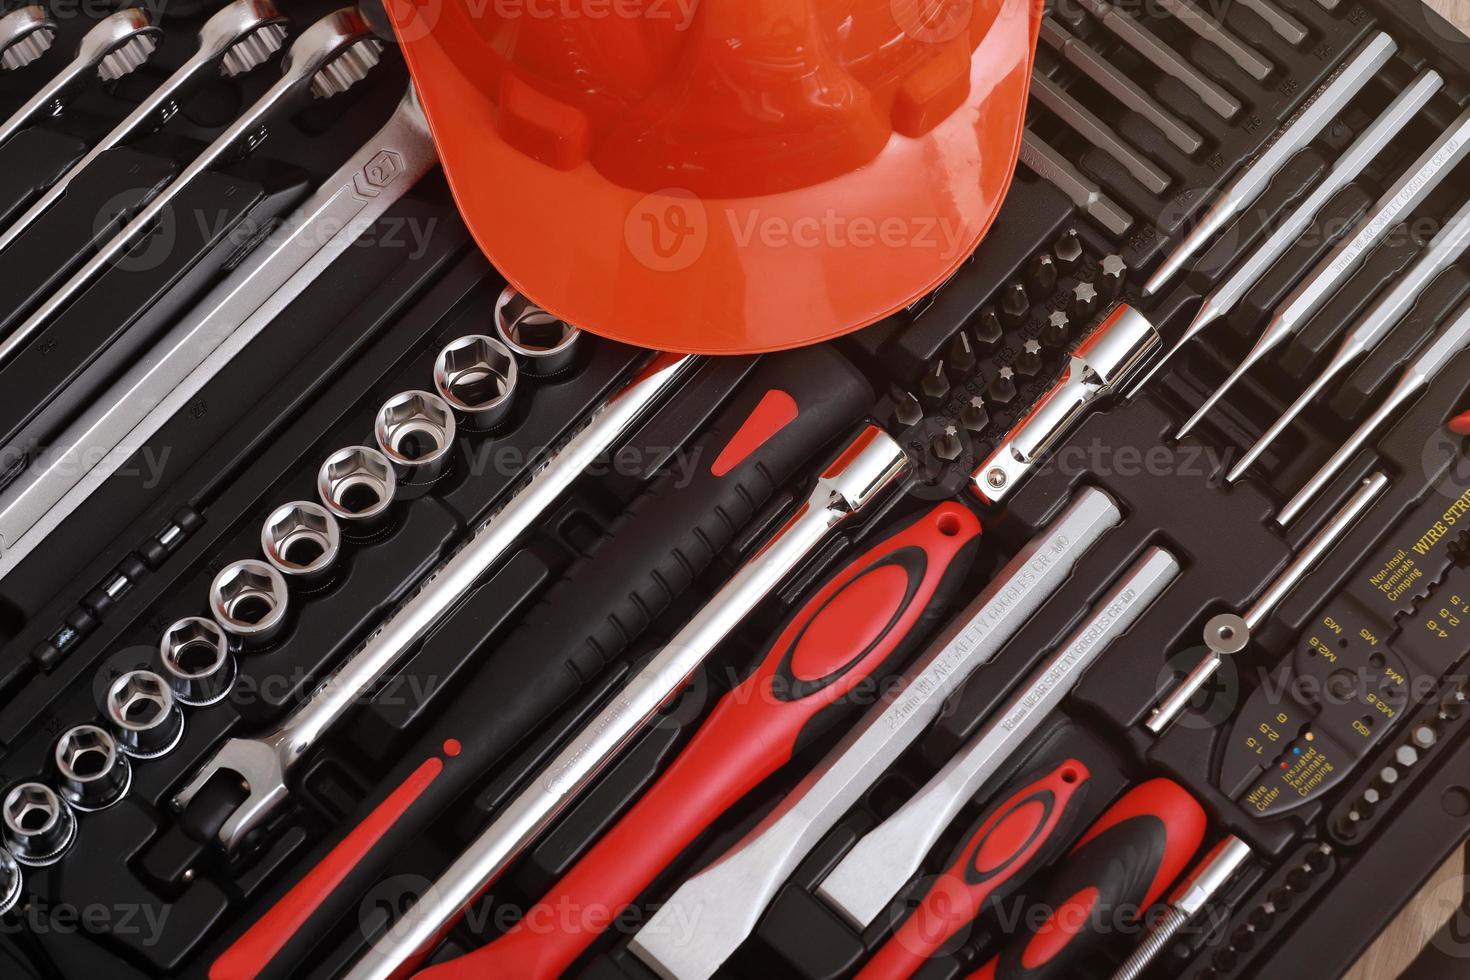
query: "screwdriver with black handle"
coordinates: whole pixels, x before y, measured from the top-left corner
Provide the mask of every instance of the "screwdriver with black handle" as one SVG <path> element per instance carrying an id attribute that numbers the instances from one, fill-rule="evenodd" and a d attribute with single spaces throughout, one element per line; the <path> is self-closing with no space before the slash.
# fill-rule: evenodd
<path id="1" fill-rule="evenodd" d="M 1000 954 L 970 976 L 970 980 L 1070 980 L 1087 972 L 1086 965 L 1132 924 L 1127 918 L 1153 905 L 1183 872 L 1202 844 L 1208 820 L 1199 803 L 1184 789 L 1168 779 L 1155 779 L 1133 788 L 1099 818 L 1061 862 L 1047 883 L 1037 906 L 1047 914 L 1041 925 L 1008 944 Z"/>
<path id="2" fill-rule="evenodd" d="M 300 866 L 311 868 L 212 964 L 210 980 L 284 977 L 292 974 L 344 916 L 355 915 L 358 902 L 391 863 L 511 752 L 628 650 L 649 625 L 699 578 L 787 483 L 820 458 L 823 449 L 861 420 L 874 401 L 870 385 L 844 358 L 826 347 L 766 356 L 715 420 L 681 453 L 695 465 L 676 468 L 655 480 L 503 640 L 484 650 L 447 705 L 334 835 Z"/>
<path id="3" fill-rule="evenodd" d="M 946 870 L 937 877 L 916 908 L 858 974 L 858 980 L 905 980 L 983 913 L 1013 895 L 1066 848 L 1092 775 L 1081 761 L 1068 758 L 1041 775 L 1026 773 L 1000 793 L 999 798 L 962 838 Z"/>
<path id="4" fill-rule="evenodd" d="M 829 576 L 791 615 L 748 678 L 724 696 L 694 737 L 660 778 L 515 927 L 503 936 L 475 952 L 418 973 L 425 980 L 497 976 L 544 980 L 561 975 L 617 916 L 705 829 L 770 775 L 788 763 L 803 744 L 829 730 L 854 704 L 850 696 L 903 659 L 939 622 L 970 567 L 982 531 L 978 519 L 962 505 L 948 501 L 883 532 L 880 539 Z M 531 929 L 526 923 L 545 920 L 540 911 L 578 909 L 577 916 L 557 915 L 557 930 Z"/>

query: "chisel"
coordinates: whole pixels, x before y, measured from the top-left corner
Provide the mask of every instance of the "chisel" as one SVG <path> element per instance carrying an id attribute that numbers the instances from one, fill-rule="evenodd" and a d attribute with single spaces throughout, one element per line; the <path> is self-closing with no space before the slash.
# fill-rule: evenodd
<path id="1" fill-rule="evenodd" d="M 1276 133 L 1261 152 L 1221 194 L 1182 242 L 1171 252 L 1145 286 L 1143 295 L 1151 297 L 1163 289 L 1193 256 L 1202 250 L 1209 241 L 1264 193 L 1272 179 L 1294 154 L 1317 138 L 1353 99 L 1363 90 L 1398 51 L 1398 45 L 1389 34 L 1379 32 L 1351 59 L 1343 64 L 1325 84 Z"/>
<path id="2" fill-rule="evenodd" d="M 1470 153 L 1470 112 L 1465 113 L 1419 158 L 1379 200 L 1372 211 L 1356 227 L 1350 237 L 1335 248 L 1277 310 L 1262 336 L 1226 381 L 1217 387 L 1197 412 L 1178 431 L 1177 438 L 1183 439 L 1232 389 L 1237 382 L 1318 312 L 1347 280 L 1364 263 L 1375 246 L 1445 180 Z"/>
<path id="3" fill-rule="evenodd" d="M 1153 604 L 1181 572 L 1176 558 L 1160 548 L 1151 548 L 1125 574 L 1053 656 L 1034 671 L 1013 696 L 933 778 L 890 817 L 859 841 L 817 887 L 819 896 L 860 931 L 872 923 L 918 869 L 926 855 L 967 802 L 976 795 L 1050 715 L 1054 713 L 1087 671 Z"/>
<path id="4" fill-rule="evenodd" d="M 1131 917 L 1150 907 L 1183 872 L 1203 841 L 1208 819 L 1196 800 L 1174 782 L 1156 778 L 1132 789 L 1089 828 L 1074 849 L 1060 862 L 1035 907 L 1047 914 L 1043 923 L 1008 944 L 998 956 L 970 976 L 974 980 L 1075 980 L 1111 939 L 1132 927 Z"/>
<path id="5" fill-rule="evenodd" d="M 750 934 L 781 886 L 807 854 L 938 716 L 946 700 L 977 669 L 994 658 L 1068 579 L 1085 553 L 1123 519 L 1115 502 L 1101 491 L 1090 488 L 1080 491 L 1063 513 L 1029 543 L 915 661 L 888 702 L 869 711 L 753 831 L 709 867 L 684 883 L 632 940 L 631 951 L 663 976 L 699 980 L 710 977 Z"/>
<path id="6" fill-rule="evenodd" d="M 594 939 L 714 820 L 791 759 L 798 745 L 831 728 L 847 696 L 894 664 L 896 652 L 931 628 L 967 570 L 980 532 L 979 520 L 957 503 L 943 503 L 915 519 L 910 517 L 829 577 L 790 618 L 751 675 L 722 699 L 697 734 L 659 779 L 512 930 L 480 950 L 418 973 L 421 980 L 499 976 L 548 979 L 562 975 Z M 526 927 L 542 910 L 583 909 L 580 921 L 563 920 L 555 933 Z"/>
<path id="7" fill-rule="evenodd" d="M 1193 320 L 1176 342 L 1130 390 L 1129 395 L 1135 394 L 1190 341 L 1233 310 L 1291 248 L 1341 190 L 1360 177 L 1370 164 L 1393 142 L 1444 84 L 1443 76 L 1431 69 L 1403 91 L 1337 160 L 1325 178 L 1266 241 L 1248 252 L 1240 266 L 1222 285 L 1207 296 Z"/>
<path id="8" fill-rule="evenodd" d="M 1007 789 L 964 836 L 945 870 L 936 878 L 915 909 L 858 973 L 857 980 L 905 980 L 915 974 L 925 961 L 987 910 L 1006 900 L 1059 855 L 1070 839 L 1080 803 L 1084 798 L 1092 775 L 1079 760 L 1067 759 L 1039 778 L 1027 774 L 1013 793 Z"/>
<path id="9" fill-rule="evenodd" d="M 909 474 L 912 463 L 897 442 L 876 426 L 866 426 L 822 473 L 808 499 L 697 613 L 613 695 L 612 701 L 587 724 L 503 807 L 488 828 L 479 834 L 424 895 L 347 971 L 346 980 L 389 980 L 416 963 L 535 837 L 544 831 L 685 683 L 741 621 L 836 530 L 888 496 Z"/>
<path id="10" fill-rule="evenodd" d="M 1435 237 L 1420 258 L 1385 295 L 1357 322 L 1328 365 L 1294 403 L 1244 455 L 1227 476 L 1227 482 L 1236 483 L 1292 423 L 1331 383 L 1375 348 L 1408 313 L 1433 281 L 1462 257 L 1470 246 L 1470 203 L 1466 203 Z"/>
<path id="11" fill-rule="evenodd" d="M 1356 431 L 1283 509 L 1276 518 L 1281 527 L 1290 524 L 1323 492 L 1373 436 L 1386 426 L 1396 414 L 1426 389 L 1457 356 L 1470 347 L 1470 302 L 1451 316 L 1449 325 L 1438 335 L 1429 348 L 1409 366 L 1384 402 Z"/>
<path id="12" fill-rule="evenodd" d="M 831 348 L 817 347 L 764 356 L 732 398 L 679 454 L 699 464 L 692 470 L 675 469 L 655 479 L 503 638 L 497 638 L 455 684 L 456 696 L 413 741 L 378 786 L 301 865 L 312 869 L 283 893 L 273 897 L 268 908 L 211 967 L 212 980 L 277 980 L 296 975 L 313 948 L 355 909 L 395 860 L 411 849 L 467 792 L 612 666 L 621 662 L 654 620 L 685 595 L 819 452 L 863 417 L 873 400 L 871 385 Z M 698 391 L 687 390 L 669 412 L 698 399 Z"/>

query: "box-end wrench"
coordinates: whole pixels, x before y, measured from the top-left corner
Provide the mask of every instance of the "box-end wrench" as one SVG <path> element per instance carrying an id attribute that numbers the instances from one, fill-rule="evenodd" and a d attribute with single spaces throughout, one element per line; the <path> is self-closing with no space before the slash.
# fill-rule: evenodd
<path id="1" fill-rule="evenodd" d="M 196 396 L 198 392 L 438 162 L 427 124 L 413 91 L 409 89 L 386 124 L 261 244 L 54 441 L 45 459 L 26 471 L 0 495 L 0 578 L 7 574 Z"/>
<path id="2" fill-rule="evenodd" d="M 1112 199 L 1094 182 L 1087 177 L 1053 147 L 1028 129 L 1024 132 L 1019 160 L 1039 176 L 1049 181 L 1062 190 L 1081 211 L 1095 220 L 1114 236 L 1124 236 L 1134 224 L 1134 218 Z"/>
<path id="3" fill-rule="evenodd" d="M 973 490 L 988 504 L 1000 503 L 1044 458 L 1048 451 L 1092 405 L 1113 392 L 1121 389 L 1161 343 L 1156 329 L 1148 319 L 1127 305 L 1120 305 L 1075 351 L 1064 374 L 975 471 L 972 478 Z"/>
<path id="4" fill-rule="evenodd" d="M 1420 157 L 1378 201 L 1372 213 L 1364 217 L 1347 240 L 1338 245 L 1279 307 L 1261 337 L 1225 382 L 1217 387 L 1196 413 L 1179 430 L 1176 438 L 1184 438 L 1233 388 L 1250 371 L 1315 315 L 1365 262 L 1376 245 L 1444 181 L 1470 153 L 1470 112 L 1466 112 Z"/>
<path id="5" fill-rule="evenodd" d="M 1165 550 L 1153 547 L 1128 569 L 1082 625 L 1017 690 L 1015 694 L 945 766 L 892 816 L 859 841 L 819 885 L 818 894 L 860 932 L 872 923 L 916 872 L 937 841 L 963 809 L 1066 698 L 1087 671 L 1157 600 L 1180 573 L 1179 562 Z"/>
<path id="6" fill-rule="evenodd" d="M 1154 195 L 1162 195 L 1172 183 L 1172 178 L 1141 153 L 1122 140 L 1111 127 L 1053 80 L 1039 71 L 1034 71 L 1033 75 L 1032 96 L 1043 106 L 1094 145 L 1111 156 Z"/>
<path id="7" fill-rule="evenodd" d="M 1244 71 L 1258 82 L 1264 82 L 1276 68 L 1272 62 L 1247 45 L 1217 21 L 1186 0 L 1159 0 L 1160 6 L 1177 20 L 1201 38 L 1223 52 Z"/>
<path id="8" fill-rule="evenodd" d="M 1361 488 L 1271 584 L 1257 601 L 1243 616 L 1229 613 L 1213 617 L 1204 627 L 1204 644 L 1210 651 L 1161 701 L 1144 724 L 1145 729 L 1155 736 L 1162 735 L 1189 706 L 1193 698 L 1211 679 L 1227 657 L 1236 655 L 1248 646 L 1255 631 L 1269 619 L 1280 605 L 1305 578 L 1319 567 L 1327 556 L 1357 524 L 1389 486 L 1387 474 L 1377 473 L 1364 482 Z"/>
<path id="9" fill-rule="evenodd" d="M 1080 0 L 1082 6 L 1101 22 L 1104 27 L 1166 74 L 1181 82 L 1209 108 L 1227 121 L 1233 120 L 1243 107 L 1239 100 L 1203 73 L 1181 54 L 1142 26 L 1132 17 L 1121 12 L 1107 0 Z"/>
<path id="10" fill-rule="evenodd" d="M 1041 38 L 1067 61 L 1125 106 L 1140 115 L 1186 155 L 1192 156 L 1205 146 L 1203 136 L 1161 105 L 1137 84 L 1051 17 L 1042 21 Z"/>
<path id="11" fill-rule="evenodd" d="M 1448 325 L 1425 351 L 1409 366 L 1382 405 L 1367 419 L 1282 510 L 1275 520 L 1283 527 L 1295 521 L 1316 498 L 1328 488 L 1336 477 L 1367 444 L 1370 439 L 1388 425 L 1395 415 L 1428 388 L 1443 370 L 1463 352 L 1470 348 L 1470 303 L 1466 303 L 1452 316 Z"/>
<path id="12" fill-rule="evenodd" d="M 1168 351 L 1130 388 L 1129 395 L 1134 396 L 1189 342 L 1235 308 L 1300 238 L 1337 194 L 1360 176 L 1409 124 L 1444 84 L 1444 77 L 1431 69 L 1403 91 L 1337 160 L 1326 177 L 1264 243 L 1250 250 L 1239 267 L 1225 282 L 1206 297 L 1194 319 Z"/>
<path id="13" fill-rule="evenodd" d="M 663 977 L 698 980 L 709 978 L 751 933 L 775 895 L 804 857 L 938 716 L 947 698 L 977 669 L 992 660 L 1069 578 L 1084 554 L 1123 519 L 1115 502 L 1100 490 L 1082 489 L 1062 514 L 1028 544 L 918 658 L 889 700 L 868 712 L 762 823 L 716 862 L 683 884 L 632 941 L 631 951 Z"/>
<path id="14" fill-rule="evenodd" d="M 235 0 L 209 18 L 199 31 L 197 51 L 166 79 L 120 123 L 101 139 L 32 205 L 0 233 L 0 252 L 61 198 L 74 177 L 106 151 L 151 130 L 169 120 L 188 91 L 215 75 L 231 78 L 244 74 L 264 63 L 279 50 L 287 34 L 286 21 L 271 0 Z"/>
<path id="15" fill-rule="evenodd" d="M 1268 142 L 1263 150 L 1221 194 L 1181 243 L 1166 258 L 1144 287 L 1144 295 L 1150 298 L 1166 287 L 1183 266 L 1235 218 L 1264 194 L 1272 179 L 1296 153 L 1317 138 L 1325 129 L 1397 53 L 1399 44 L 1388 34 L 1379 32 L 1357 54 L 1338 68 L 1331 78 L 1298 110 Z"/>
<path id="16" fill-rule="evenodd" d="M 867 426 L 822 474 L 809 498 L 661 650 L 626 683 L 606 706 L 566 744 L 506 806 L 421 898 L 346 974 L 347 980 L 389 980 L 414 963 L 534 838 L 547 829 L 670 698 L 679 692 L 724 639 L 837 529 L 884 499 L 906 479 L 913 465 L 902 447 L 878 427 Z"/>
<path id="17" fill-rule="evenodd" d="M 43 6 L 33 4 L 17 8 L 0 17 L 0 70 L 13 70 L 22 68 L 39 58 L 49 50 L 55 38 L 57 26 L 47 15 Z"/>
<path id="18" fill-rule="evenodd" d="M 412 594 L 273 732 L 254 738 L 233 738 L 226 742 L 174 798 L 175 807 L 182 810 L 214 777 L 231 773 L 245 784 L 248 795 L 228 816 L 216 836 L 226 850 L 234 850 L 290 799 L 289 775 L 306 754 L 422 638 L 472 592 L 475 585 L 512 549 L 560 496 L 602 453 L 609 450 L 676 388 L 696 359 L 663 355 L 601 405 L 572 437 L 547 455 L 546 460 L 458 550 L 424 579 Z"/>
<path id="19" fill-rule="evenodd" d="M 133 7 L 118 11 L 102 19 L 85 34 L 79 43 L 76 57 L 38 89 L 36 93 L 0 125 L 0 144 L 4 144 L 17 132 L 44 116 L 54 114 L 76 90 L 89 82 L 111 82 L 128 74 L 146 61 L 156 47 L 161 30 L 155 26 L 151 12 L 141 7 Z M 43 30 L 29 21 L 27 25 L 32 31 Z"/>
<path id="20" fill-rule="evenodd" d="M 1427 288 L 1440 274 L 1460 260 L 1470 246 L 1470 202 L 1466 204 L 1435 237 L 1420 258 L 1380 301 L 1356 323 L 1329 364 L 1295 402 L 1245 454 L 1227 476 L 1227 481 L 1233 483 L 1241 479 L 1260 457 L 1306 408 L 1337 378 L 1378 345 L 1409 312 Z"/>
<path id="21" fill-rule="evenodd" d="M 383 48 L 365 19 L 353 8 L 342 8 L 318 20 L 293 42 L 283 60 L 283 77 L 242 114 L 41 305 L 0 342 L 0 362 L 9 357 L 106 270 L 146 236 L 180 193 L 203 173 L 220 164 L 234 160 L 258 145 L 267 121 L 300 106 L 309 94 L 323 99 L 339 94 L 363 78 L 376 63 Z"/>

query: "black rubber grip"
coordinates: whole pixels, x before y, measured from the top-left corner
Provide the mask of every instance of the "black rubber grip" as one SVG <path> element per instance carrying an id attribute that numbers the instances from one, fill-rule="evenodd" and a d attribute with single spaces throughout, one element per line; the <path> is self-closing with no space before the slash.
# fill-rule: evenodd
<path id="1" fill-rule="evenodd" d="M 784 484 L 821 462 L 824 449 L 857 427 L 874 400 L 870 384 L 831 348 L 810 348 L 766 357 L 715 420 L 552 587 L 509 635 L 486 652 L 448 705 L 333 838 L 297 867 L 332 865 L 343 877 L 258 976 L 286 977 L 342 915 L 356 915 L 356 903 L 397 853 L 445 814 L 455 801 L 574 697 L 610 662 L 623 655 L 648 626 L 690 587 Z M 385 821 L 383 808 L 396 789 L 415 779 L 425 766 L 443 766 L 404 809 Z M 335 848 L 355 826 L 371 820 L 383 831 L 372 848 L 348 854 Z M 298 894 L 283 904 L 301 904 Z"/>

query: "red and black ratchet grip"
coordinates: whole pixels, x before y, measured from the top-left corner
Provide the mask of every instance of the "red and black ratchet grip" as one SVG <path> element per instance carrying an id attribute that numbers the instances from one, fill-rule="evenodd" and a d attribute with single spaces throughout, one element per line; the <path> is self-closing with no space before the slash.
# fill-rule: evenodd
<path id="1" fill-rule="evenodd" d="M 452 700 L 342 827 L 300 865 L 311 869 L 283 895 L 211 965 L 211 980 L 286 977 L 345 916 L 356 916 L 358 900 L 375 884 L 394 856 L 419 839 L 458 799 L 612 663 L 702 574 L 782 487 L 821 459 L 822 450 L 859 423 L 873 403 L 870 385 L 844 358 L 825 347 L 766 356 L 709 427 L 681 451 L 694 465 L 678 466 L 656 479 L 544 595 L 509 635 L 483 649 Z"/>
<path id="2" fill-rule="evenodd" d="M 1084 965 L 1111 938 L 1131 932 L 1132 918 L 1155 903 L 1181 874 L 1203 842 L 1208 819 L 1195 798 L 1168 779 L 1154 779 L 1129 791 L 1087 830 L 1074 849 L 1061 861 L 1045 887 L 1040 907 L 1048 915 L 1040 927 L 1007 946 L 1003 952 L 970 977 L 980 980 L 1068 980 L 1084 973 Z"/>
<path id="3" fill-rule="evenodd" d="M 805 740 L 832 726 L 835 707 L 886 668 L 891 669 L 939 620 L 971 566 L 981 531 L 979 520 L 962 505 L 947 502 L 884 533 L 881 539 L 827 578 L 791 615 L 748 678 L 723 697 L 701 728 L 659 779 L 512 930 L 476 952 L 422 971 L 417 977 L 438 979 L 482 977 L 551 978 L 562 975 L 586 949 L 702 831 L 770 775 L 787 763 Z"/>
<path id="4" fill-rule="evenodd" d="M 1044 774 L 1027 773 L 1000 792 L 999 802 L 989 808 L 963 837 L 947 869 L 937 877 L 916 908 L 858 974 L 859 980 L 904 980 L 988 908 L 1008 898 L 1062 853 L 1073 838 L 1078 815 L 1092 773 L 1080 760 L 1066 759 Z"/>

